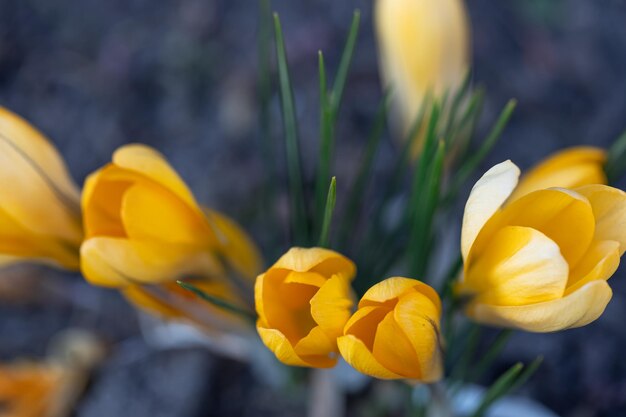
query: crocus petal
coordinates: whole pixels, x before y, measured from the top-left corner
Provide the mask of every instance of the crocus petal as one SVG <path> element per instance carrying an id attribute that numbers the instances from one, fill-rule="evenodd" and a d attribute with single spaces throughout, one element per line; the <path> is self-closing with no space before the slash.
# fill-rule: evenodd
<path id="1" fill-rule="evenodd" d="M 336 338 L 331 338 L 321 327 L 317 326 L 310 330 L 308 335 L 303 338 L 295 345 L 294 350 L 299 357 L 303 358 L 310 363 L 314 363 L 316 367 L 323 367 L 325 368 L 334 366 L 337 361 L 337 353 Z"/>
<path id="2" fill-rule="evenodd" d="M 626 194 L 624 191 L 611 187 L 603 185 L 588 185 L 574 190 L 586 197 L 590 202 L 596 222 L 595 235 L 595 239 L 600 241 L 605 240 L 612 240 L 620 243 L 620 256 L 626 251 Z"/>
<path id="3" fill-rule="evenodd" d="M 239 225 L 227 216 L 209 209 L 205 209 L 204 211 L 210 224 L 213 226 L 219 243 L 225 257 L 233 268 L 245 278 L 253 280 L 261 270 L 263 263 L 262 257 L 259 250 L 253 241 Z"/>
<path id="4" fill-rule="evenodd" d="M 590 247 L 575 269 L 571 271 L 566 292 L 568 294 L 575 291 L 587 283 L 594 280 L 607 280 L 614 274 L 618 267 L 620 262 L 620 243 L 613 241 L 595 241 Z"/>
<path id="5" fill-rule="evenodd" d="M 498 230 L 508 225 L 528 227 L 538 230 L 544 234 L 558 245 L 563 256 L 572 269 L 587 250 L 594 237 L 595 224 L 593 212 L 589 201 L 583 196 L 569 189 L 551 189 L 535 191 L 507 205 L 487 223 L 475 243 L 471 256 L 479 256 L 489 244 L 491 237 Z"/>
<path id="6" fill-rule="evenodd" d="M 334 251 L 322 248 L 302 248 L 294 247 L 282 256 L 271 268 L 278 268 L 301 272 L 314 271 L 326 276 L 330 276 L 339 274 L 350 280 L 354 277 L 356 270 L 354 263 L 342 255 Z"/>
<path id="7" fill-rule="evenodd" d="M 126 239 L 99 237 L 86 240 L 81 247 L 81 268 L 86 279 L 95 285 L 110 286 L 122 286 L 130 283 L 147 283 L 170 282 L 185 276 L 199 276 L 213 278 L 221 276 L 223 272 L 218 262 L 207 252 L 197 251 L 181 245 L 171 245 L 139 241 L 130 241 Z"/>
<path id="8" fill-rule="evenodd" d="M 509 226 L 501 229 L 495 234 L 482 254 L 475 258 L 471 255 L 464 279 L 460 286 L 461 292 L 476 293 L 476 302 L 498 305 L 518 305 L 541 302 L 562 297 L 568 281 L 569 267 L 557 244 L 542 233 L 529 227 Z"/>
<path id="9" fill-rule="evenodd" d="M 372 286 L 363 296 L 359 304 L 359 308 L 366 306 L 384 303 L 411 291 L 419 291 L 428 297 L 441 312 L 441 303 L 436 291 L 429 286 L 417 280 L 403 277 L 391 277 Z"/>
<path id="10" fill-rule="evenodd" d="M 443 372 L 442 349 L 442 343 L 440 339 L 439 320 L 441 313 L 440 305 L 434 303 L 430 297 L 418 291 L 414 291 L 404 295 L 400 298 L 394 310 L 394 317 L 403 332 L 408 338 L 416 354 L 420 370 L 419 380 L 429 382 L 441 379 Z"/>
<path id="11" fill-rule="evenodd" d="M 380 363 L 367 348 L 363 342 L 353 335 L 340 336 L 337 340 L 338 348 L 345 361 L 358 371 L 367 375 L 382 379 L 402 379 L 402 376 L 389 370 Z"/>
<path id="12" fill-rule="evenodd" d="M 387 369 L 397 374 L 409 379 L 418 379 L 421 375 L 421 371 L 418 358 L 413 346 L 404 331 L 394 318 L 394 312 L 390 311 L 378 325 L 375 338 L 372 352 L 377 361 Z"/>
<path id="13" fill-rule="evenodd" d="M 63 160 L 56 148 L 52 145 L 44 135 L 22 118 L 16 114 L 3 107 L 0 107 L 0 141 L 4 141 L 10 143 L 12 148 L 21 154 L 26 156 L 39 168 L 40 174 L 44 175 L 65 198 L 76 204 L 78 204 L 80 191 L 71 178 Z"/>
<path id="14" fill-rule="evenodd" d="M 510 200 L 517 199 L 534 191 L 555 187 L 572 188 L 590 184 L 607 184 L 607 179 L 603 167 L 606 160 L 606 151 L 602 149 L 593 147 L 574 147 L 554 154 L 533 168 L 524 175 Z"/>
<path id="15" fill-rule="evenodd" d="M 462 229 L 461 240 L 461 248 L 463 259 L 467 259 L 470 250 L 479 233 L 485 224 L 504 203 L 516 187 L 520 171 L 518 167 L 509 160 L 494 166 L 483 175 L 473 187 L 465 207 Z"/>
<path id="16" fill-rule="evenodd" d="M 265 328 L 257 326 L 257 330 L 262 341 L 276 356 L 282 363 L 292 366 L 310 366 L 310 364 L 306 362 L 300 357 L 296 353 L 292 345 L 286 337 L 278 330 Z"/>
<path id="17" fill-rule="evenodd" d="M 470 304 L 466 312 L 471 317 L 479 322 L 500 327 L 511 327 L 533 332 L 549 332 L 584 326 L 599 318 L 612 296 L 612 291 L 606 281 L 600 280 L 594 280 L 568 295 L 562 298 L 546 302 L 520 306 L 496 306 L 484 304 Z"/>
<path id="18" fill-rule="evenodd" d="M 113 164 L 131 171 L 139 173 L 153 180 L 171 191 L 190 206 L 200 212 L 199 207 L 191 192 L 184 182 L 167 161 L 164 156 L 152 148 L 141 144 L 131 144 L 119 148 L 113 155 Z"/>
<path id="19" fill-rule="evenodd" d="M 119 169 L 111 165 L 109 165 L 95 172 L 88 176 L 85 182 L 81 201 L 81 205 L 86 238 L 101 235 L 115 237 L 125 237 L 126 233 L 121 220 L 121 204 L 124 193 L 133 183 L 128 180 L 110 180 L 107 178 L 110 171 Z"/>
<path id="20" fill-rule="evenodd" d="M 353 304 L 351 297 L 351 290 L 347 281 L 341 277 L 336 275 L 331 278 L 324 283 L 314 297 L 310 300 L 311 312 L 313 318 L 317 324 L 329 334 L 336 338 L 341 334 L 345 325 L 350 317 L 350 310 Z"/>

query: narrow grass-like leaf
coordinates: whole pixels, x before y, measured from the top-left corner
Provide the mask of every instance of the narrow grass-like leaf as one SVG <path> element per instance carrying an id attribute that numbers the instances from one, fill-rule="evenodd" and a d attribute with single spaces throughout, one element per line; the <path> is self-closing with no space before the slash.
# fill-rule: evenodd
<path id="1" fill-rule="evenodd" d="M 458 191 L 496 144 L 508 122 L 516 106 L 516 100 L 510 100 L 502 111 L 497 121 L 490 132 L 477 151 L 469 158 L 465 162 L 460 168 L 454 179 L 450 192 L 452 196 L 456 195 Z"/>
<path id="2" fill-rule="evenodd" d="M 300 160 L 300 155 L 298 139 L 298 130 L 295 106 L 289 73 L 286 52 L 282 30 L 278 14 L 274 14 L 274 24 L 279 77 L 282 108 L 286 148 L 287 162 L 289 177 L 292 226 L 296 244 L 304 245 L 308 243 L 308 228 L 304 196 L 304 190 Z"/>
<path id="3" fill-rule="evenodd" d="M 207 302 L 223 310 L 236 314 L 253 323 L 256 321 L 256 315 L 249 311 L 233 304 L 221 298 L 208 294 L 202 290 L 191 284 L 178 280 L 177 284 L 186 290 L 193 292 L 196 295 Z"/>
<path id="4" fill-rule="evenodd" d="M 615 183 L 626 171 L 626 131 L 612 144 L 607 153 L 607 161 L 605 165 L 605 170 L 610 184 Z"/>
<path id="5" fill-rule="evenodd" d="M 359 31 L 360 21 L 360 10 L 355 10 L 345 46 L 342 55 L 336 77 L 335 78 L 331 95 L 332 119 L 333 123 L 336 121 L 341 103 L 354 51 Z"/>
<path id="6" fill-rule="evenodd" d="M 493 403 L 509 392 L 520 375 L 524 367 L 522 363 L 518 363 L 514 365 L 497 379 L 495 383 L 488 389 L 476 411 L 472 415 L 472 417 L 482 417 Z"/>
<path id="7" fill-rule="evenodd" d="M 543 361 L 543 356 L 538 356 L 530 365 L 526 366 L 523 372 L 519 376 L 516 380 L 514 384 L 511 388 L 511 391 L 518 389 L 524 385 L 535 373 L 541 365 Z"/>
<path id="8" fill-rule="evenodd" d="M 449 361 L 448 363 L 451 370 L 451 374 L 450 379 L 455 380 L 465 380 L 477 349 L 481 334 L 483 328 L 473 323 L 469 323 L 460 338 L 456 334 L 454 338 L 449 339 L 451 351 L 448 353 Z"/>
<path id="9" fill-rule="evenodd" d="M 329 242 L 330 230 L 332 219 L 336 201 L 336 177 L 332 177 L 328 191 L 322 227 L 320 236 L 318 246 L 323 247 L 328 247 Z"/>
<path id="10" fill-rule="evenodd" d="M 339 243 L 339 248 L 343 249 L 347 243 L 348 238 L 360 217 L 367 186 L 368 181 L 370 177 L 373 163 L 383 135 L 389 106 L 389 93 L 385 93 L 376 113 L 373 127 L 370 132 L 365 152 L 361 160 L 359 169 L 354 184 L 351 188 L 351 190 L 341 224 Z"/>
<path id="11" fill-rule="evenodd" d="M 320 145 L 316 177 L 315 194 L 315 209 L 314 224 L 317 229 L 321 230 L 324 213 L 327 185 L 330 177 L 330 173 L 333 150 L 333 126 L 331 118 L 332 109 L 329 102 L 327 86 L 327 79 L 323 53 L 318 51 L 319 83 L 320 117 Z"/>
<path id="12" fill-rule="evenodd" d="M 474 368 L 471 377 L 474 382 L 481 378 L 484 374 L 493 364 L 505 347 L 513 333 L 510 329 L 506 329 L 500 331 L 496 338 L 482 358 Z"/>

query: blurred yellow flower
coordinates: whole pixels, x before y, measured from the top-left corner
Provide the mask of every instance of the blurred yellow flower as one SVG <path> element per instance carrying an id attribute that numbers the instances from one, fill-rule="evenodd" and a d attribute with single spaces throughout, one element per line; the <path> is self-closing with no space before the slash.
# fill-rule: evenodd
<path id="1" fill-rule="evenodd" d="M 513 201 L 531 192 L 552 187 L 574 188 L 585 185 L 594 184 L 607 184 L 607 178 L 603 168 L 607 158 L 605 149 L 590 147 L 572 147 L 553 154 L 524 174 L 510 198 Z"/>
<path id="2" fill-rule="evenodd" d="M 188 188 L 175 171 L 158 151 L 143 145 L 128 145 L 117 150 L 113 156 L 113 162 L 88 177 L 82 196 L 82 205 L 86 238 L 81 247 L 81 269 L 87 280 L 96 285 L 116 287 L 125 287 L 131 284 L 153 284 L 170 283 L 185 277 L 205 279 L 223 279 L 227 273 L 223 262 L 251 282 L 260 269 L 261 261 L 258 251 L 252 242 L 234 222 L 220 214 L 209 210 L 203 212 Z"/>
<path id="3" fill-rule="evenodd" d="M 82 231 L 80 215 L 79 191 L 69 174 L 62 158 L 54 146 L 37 130 L 23 119 L 5 108 L 0 107 L 0 196 L 0 266 L 26 260 L 32 260 L 58 265 L 75 271 L 79 267 L 78 249 L 82 240 Z"/>
<path id="4" fill-rule="evenodd" d="M 368 290 L 360 301 L 357 310 L 344 327 L 344 336 L 339 337 L 338 346 L 342 356 L 351 365 L 360 372 L 380 379 L 404 379 L 423 382 L 433 382 L 439 380 L 443 374 L 440 335 L 441 302 L 435 290 L 429 286 L 417 280 L 407 278 L 393 277 L 380 282 Z"/>
<path id="5" fill-rule="evenodd" d="M 469 69 L 470 41 L 469 21 L 463 0 L 376 0 L 375 11 L 375 22 L 382 74 L 385 86 L 391 89 L 398 120 L 403 136 L 408 133 L 428 95 L 439 98 L 448 91 L 452 91 L 460 86 Z"/>
<path id="6" fill-rule="evenodd" d="M 456 289 L 468 298 L 466 313 L 476 321 L 497 326 L 517 328 L 535 332 L 547 332 L 586 325 L 601 316 L 613 293 L 606 281 L 616 270 L 626 247 L 626 192 L 604 185 L 588 185 L 571 189 L 555 188 L 537 190 L 507 203 L 518 182 L 519 170 L 512 162 L 506 161 L 491 168 L 474 186 L 465 208 L 462 231 L 461 245 L 464 262 L 464 276 Z"/>
<path id="7" fill-rule="evenodd" d="M 264 273 L 257 278 L 255 289 L 256 310 L 258 314 L 257 329 L 262 341 L 276 356 L 282 362 L 288 365 L 326 368 L 334 366 L 337 360 L 337 347 L 336 340 L 342 333 L 343 328 L 350 315 L 350 310 L 353 304 L 350 283 L 354 277 L 356 269 L 352 261 L 336 252 L 320 248 L 292 248 Z"/>

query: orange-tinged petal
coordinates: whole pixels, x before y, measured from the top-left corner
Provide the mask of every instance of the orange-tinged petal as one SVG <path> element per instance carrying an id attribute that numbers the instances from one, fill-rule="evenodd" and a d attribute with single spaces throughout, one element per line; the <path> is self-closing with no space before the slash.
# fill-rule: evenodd
<path id="1" fill-rule="evenodd" d="M 461 237 L 461 248 L 463 259 L 467 259 L 471 248 L 474 242 L 486 223 L 498 210 L 504 203 L 516 187 L 520 172 L 518 167 L 509 160 L 494 166 L 483 175 L 473 187 L 465 207 Z"/>
<path id="2" fill-rule="evenodd" d="M 599 318 L 612 296 L 612 291 L 605 280 L 595 280 L 586 284 L 577 290 L 562 298 L 546 302 L 519 306 L 496 306 L 484 304 L 470 304 L 466 311 L 469 316 L 479 322 L 500 327 L 511 327 L 533 332 L 549 332 L 584 326 Z"/>
<path id="3" fill-rule="evenodd" d="M 369 350 L 373 349 L 374 342 L 377 326 L 391 309 L 389 306 L 367 306 L 363 307 L 360 307 L 349 319 L 344 328 L 344 335 L 352 335 L 358 338 Z"/>
<path id="4" fill-rule="evenodd" d="M 125 237 L 126 233 L 121 220 L 121 209 L 122 199 L 125 192 L 133 183 L 130 179 L 125 180 L 121 179 L 110 180 L 108 174 L 117 169 L 115 166 L 109 165 L 93 173 L 86 179 L 82 199 L 83 220 L 87 239 L 99 235 L 115 237 Z"/>
<path id="5" fill-rule="evenodd" d="M 394 318 L 410 342 L 416 354 L 420 370 L 419 380 L 426 382 L 431 382 L 441 379 L 443 374 L 442 343 L 440 339 L 439 323 L 441 314 L 440 306 L 432 301 L 430 297 L 418 291 L 404 294 L 399 300 L 394 310 Z"/>
<path id="6" fill-rule="evenodd" d="M 540 232 L 529 227 L 507 226 L 497 231 L 485 249 L 479 257 L 470 256 L 463 281 L 459 285 L 461 291 L 470 294 L 475 293 L 476 302 L 497 305 L 520 305 L 551 300 L 562 297 L 568 281 L 569 266 L 556 243 Z"/>
<path id="7" fill-rule="evenodd" d="M 338 338 L 337 343 L 340 352 L 345 361 L 358 371 L 367 375 L 382 379 L 403 379 L 404 377 L 391 371 L 381 364 L 363 342 L 353 335 L 346 335 Z"/>
<path id="8" fill-rule="evenodd" d="M 324 276 L 315 272 L 304 272 L 290 271 L 284 279 L 284 283 L 297 283 L 304 284 L 312 286 L 319 288 L 325 284 L 327 280 Z"/>
<path id="9" fill-rule="evenodd" d="M 212 210 L 206 209 L 204 211 L 210 224 L 213 226 L 224 255 L 234 269 L 246 279 L 253 280 L 261 270 L 263 263 L 262 257 L 259 250 L 253 241 L 239 225 L 227 216 Z"/>
<path id="10" fill-rule="evenodd" d="M 282 256 L 272 267 L 272 269 L 278 268 L 301 272 L 314 271 L 326 276 L 331 276 L 335 274 L 341 274 L 347 279 L 352 279 L 356 272 L 356 268 L 353 262 L 344 256 L 332 250 L 321 248 L 302 248 L 294 247 Z"/>
<path id="11" fill-rule="evenodd" d="M 181 245 L 175 245 L 142 241 L 132 241 L 120 238 L 97 237 L 86 240 L 81 247 L 81 269 L 87 280 L 96 285 L 111 286 L 122 286 L 129 283 L 157 283 L 170 282 L 188 276 L 195 276 L 211 278 L 221 277 L 223 272 L 220 265 L 209 252 L 201 251 Z"/>
<path id="12" fill-rule="evenodd" d="M 257 330 L 262 341 L 276 356 L 278 360 L 287 365 L 294 366 L 302 366 L 306 367 L 310 366 L 323 367 L 318 365 L 320 362 L 324 364 L 322 360 L 318 362 L 319 358 L 313 358 L 313 363 L 305 361 L 304 359 L 298 356 L 289 340 L 278 330 L 265 328 L 257 326 Z"/>
<path id="13" fill-rule="evenodd" d="M 302 358 L 313 357 L 328 358 L 330 367 L 335 365 L 337 358 L 336 336 L 331 338 L 321 327 L 317 326 L 312 328 L 308 335 L 301 339 L 294 347 L 295 352 Z"/>
<path id="14" fill-rule="evenodd" d="M 353 305 L 351 297 L 351 290 L 347 281 L 341 277 L 336 275 L 331 278 L 324 283 L 310 301 L 311 310 L 311 314 L 316 323 L 330 335 L 335 338 L 342 334 L 345 325 L 350 317 L 350 311 Z"/>
<path id="15" fill-rule="evenodd" d="M 142 239 L 154 241 L 165 241 L 169 243 L 180 243 L 208 247 L 210 236 L 205 220 L 183 202 L 170 192 L 156 184 L 135 184 L 126 189 L 122 198 L 121 215 L 126 234 L 129 239 Z"/>
<path id="16" fill-rule="evenodd" d="M 606 160 L 606 151 L 602 149 L 593 147 L 573 147 L 557 153 L 549 157 L 526 173 L 522 178 L 511 199 L 517 199 L 534 191 L 555 187 L 572 188 L 590 184 L 607 184 L 607 179 L 603 167 Z"/>
<path id="17" fill-rule="evenodd" d="M 363 296 L 359 304 L 359 308 L 370 305 L 374 305 L 387 302 L 395 299 L 408 292 L 415 290 L 424 293 L 441 311 L 441 305 L 439 297 L 434 289 L 427 285 L 415 279 L 400 277 L 391 277 L 380 282 L 371 287 Z"/>
<path id="18" fill-rule="evenodd" d="M 113 155 L 113 164 L 126 169 L 143 175 L 171 191 L 196 211 L 200 212 L 199 206 L 188 187 L 167 161 L 164 156 L 154 149 L 145 145 L 137 144 L 131 144 L 119 148 Z"/>
<path id="19" fill-rule="evenodd" d="M 607 280 L 614 274 L 618 267 L 620 262 L 620 243 L 613 241 L 597 241 L 592 243 L 588 251 L 576 267 L 570 274 L 566 294 L 572 293 L 587 283 L 594 280 Z"/>
<path id="20" fill-rule="evenodd" d="M 572 269 L 587 250 L 594 237 L 595 224 L 593 212 L 589 201 L 583 196 L 570 190 L 556 188 L 533 192 L 507 205 L 488 222 L 477 239 L 471 253 L 472 257 L 479 257 L 489 243 L 495 232 L 506 226 L 521 226 L 536 229 L 544 234 L 558 245 L 563 256 Z"/>
<path id="21" fill-rule="evenodd" d="M 586 197 L 590 202 L 596 222 L 595 235 L 595 240 L 612 240 L 620 243 L 620 256 L 626 251 L 626 194 L 624 191 L 611 187 L 603 185 L 588 185 L 574 190 Z"/>
<path id="22" fill-rule="evenodd" d="M 374 341 L 372 353 L 379 363 L 392 372 L 409 379 L 419 379 L 421 375 L 418 357 L 412 345 L 404 331 L 398 324 L 394 318 L 394 312 L 390 311 L 378 325 Z"/>

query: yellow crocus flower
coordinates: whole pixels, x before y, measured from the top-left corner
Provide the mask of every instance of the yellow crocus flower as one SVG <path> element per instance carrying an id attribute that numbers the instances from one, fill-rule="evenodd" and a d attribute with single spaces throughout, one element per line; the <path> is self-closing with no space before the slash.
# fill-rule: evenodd
<path id="1" fill-rule="evenodd" d="M 583 146 L 565 149 L 550 156 L 524 174 L 512 195 L 511 200 L 519 198 L 533 191 L 553 187 L 574 188 L 591 184 L 607 184 L 607 178 L 603 168 L 607 157 L 605 149 L 593 147 Z"/>
<path id="2" fill-rule="evenodd" d="M 382 74 L 385 86 L 391 89 L 398 121 L 401 126 L 402 135 L 406 135 L 414 122 L 427 96 L 439 98 L 448 91 L 453 91 L 460 86 L 469 69 L 470 41 L 469 21 L 463 0 L 376 0 L 375 11 L 375 22 Z"/>
<path id="3" fill-rule="evenodd" d="M 0 266 L 26 260 L 42 262 L 56 265 L 77 271 L 79 264 L 78 249 L 82 240 L 82 231 L 79 200 L 79 191 L 71 178 L 60 154 L 44 135 L 19 116 L 0 106 L 0 196 Z"/>
<path id="4" fill-rule="evenodd" d="M 516 188 L 520 171 L 511 161 L 505 161 L 486 172 L 473 188 L 465 208 L 462 231 L 461 245 L 464 262 L 464 275 L 457 289 L 468 298 L 466 313 L 476 321 L 497 326 L 523 329 L 534 332 L 547 332 L 586 325 L 601 316 L 613 293 L 607 282 L 617 268 L 626 247 L 626 192 L 605 185 L 595 184 L 574 188 L 551 188 L 534 191 L 513 200 L 508 200 Z"/>
<path id="5" fill-rule="evenodd" d="M 439 380 L 443 374 L 440 339 L 440 331 L 441 303 L 438 295 L 433 288 L 417 280 L 399 277 L 393 277 L 376 284 L 367 291 L 359 302 L 358 309 L 346 324 L 343 335 L 337 341 L 342 356 L 349 364 L 362 373 L 381 379 L 403 379 L 422 382 L 433 382 Z"/>
<path id="6" fill-rule="evenodd" d="M 350 315 L 350 310 L 353 304 L 350 283 L 354 277 L 356 269 L 352 261 L 340 254 L 330 250 L 319 248 L 292 248 L 286 253 L 270 268 L 257 278 L 255 289 L 256 308 L 258 315 L 257 330 L 263 342 L 276 356 L 280 361 L 288 365 L 322 368 L 333 367 L 337 361 L 337 337 L 341 335 L 344 326 Z"/>
<path id="7" fill-rule="evenodd" d="M 255 245 L 233 221 L 213 211 L 203 211 L 186 185 L 161 154 L 148 146 L 140 145 L 127 145 L 116 151 L 110 164 L 90 175 L 85 184 L 82 199 L 83 216 L 86 236 L 81 248 L 81 269 L 87 280 L 96 285 L 123 288 L 133 284 L 168 284 L 185 277 L 197 279 L 223 279 L 228 271 L 224 267 L 224 262 L 251 283 L 260 268 L 261 260 Z"/>

